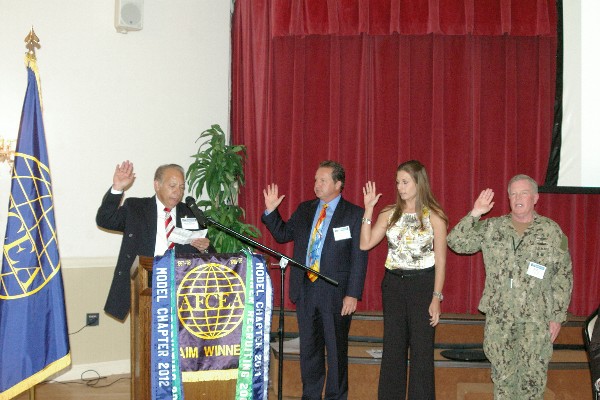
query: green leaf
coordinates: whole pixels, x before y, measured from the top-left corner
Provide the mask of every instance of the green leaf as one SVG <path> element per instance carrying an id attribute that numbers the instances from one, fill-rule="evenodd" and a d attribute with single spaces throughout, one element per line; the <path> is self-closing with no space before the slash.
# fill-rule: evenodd
<path id="1" fill-rule="evenodd" d="M 196 154 L 191 155 L 192 161 L 186 173 L 186 180 L 189 189 L 199 200 L 202 196 L 207 199 L 197 201 L 198 206 L 203 209 L 207 216 L 237 232 L 243 235 L 256 238 L 260 236 L 260 231 L 255 226 L 244 223 L 245 211 L 233 202 L 238 196 L 240 188 L 245 184 L 244 165 L 247 154 L 246 145 L 228 145 L 224 132 L 218 124 L 213 124 L 210 128 L 202 131 L 196 141 L 201 143 L 198 148 Z M 218 252 L 237 252 L 248 246 L 234 237 L 211 226 L 208 232 L 211 242 Z"/>

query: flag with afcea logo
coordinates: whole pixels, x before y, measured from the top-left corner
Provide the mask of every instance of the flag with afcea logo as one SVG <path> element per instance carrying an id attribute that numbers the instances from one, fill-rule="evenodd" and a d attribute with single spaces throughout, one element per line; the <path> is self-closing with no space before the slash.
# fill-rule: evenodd
<path id="1" fill-rule="evenodd" d="M 0 400 L 13 398 L 70 365 L 71 361 L 66 318 L 60 258 L 58 248 L 52 187 L 42 117 L 38 75 L 35 60 L 30 60 L 28 67 L 28 84 L 24 102 L 11 179 L 11 190 L 8 207 L 6 233 L 4 239 L 2 262 L 0 273 Z"/>

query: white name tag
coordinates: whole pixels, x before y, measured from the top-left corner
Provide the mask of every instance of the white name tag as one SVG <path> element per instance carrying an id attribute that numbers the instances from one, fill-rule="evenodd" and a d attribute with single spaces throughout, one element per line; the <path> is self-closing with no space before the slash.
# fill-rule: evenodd
<path id="1" fill-rule="evenodd" d="M 351 239 L 351 235 L 350 231 L 349 226 L 343 226 L 345 227 L 341 227 L 333 228 L 334 236 L 334 237 L 336 241 L 348 239 Z"/>
<path id="2" fill-rule="evenodd" d="M 546 267 L 542 265 L 532 262 L 530 262 L 527 270 L 527 274 L 534 277 L 539 279 L 543 279 L 545 273 Z"/>
<path id="3" fill-rule="evenodd" d="M 181 218 L 181 226 L 183 229 L 192 230 L 198 230 L 199 226 L 198 221 L 194 218 Z"/>

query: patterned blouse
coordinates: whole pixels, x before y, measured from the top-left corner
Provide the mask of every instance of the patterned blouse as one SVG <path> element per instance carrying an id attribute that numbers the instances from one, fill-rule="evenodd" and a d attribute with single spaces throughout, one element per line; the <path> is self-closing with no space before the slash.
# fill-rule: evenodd
<path id="1" fill-rule="evenodd" d="M 419 220 L 416 213 L 403 213 L 398 221 L 385 232 L 388 240 L 388 255 L 385 264 L 386 269 L 399 269 L 412 270 L 428 268 L 434 266 L 435 262 L 433 247 L 433 243 L 434 235 L 430 220 L 430 211 L 427 207 L 423 207 L 423 228 L 420 228 Z"/>

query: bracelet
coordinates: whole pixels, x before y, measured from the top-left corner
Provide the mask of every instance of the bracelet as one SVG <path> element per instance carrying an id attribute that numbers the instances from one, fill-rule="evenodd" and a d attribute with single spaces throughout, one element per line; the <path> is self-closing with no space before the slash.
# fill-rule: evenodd
<path id="1" fill-rule="evenodd" d="M 362 218 L 362 223 L 371 224 L 372 221 L 370 220 L 372 219 L 366 218 Z"/>
<path id="2" fill-rule="evenodd" d="M 433 291 L 433 296 L 437 297 L 440 301 L 443 301 L 444 297 L 442 293 L 440 292 Z"/>

